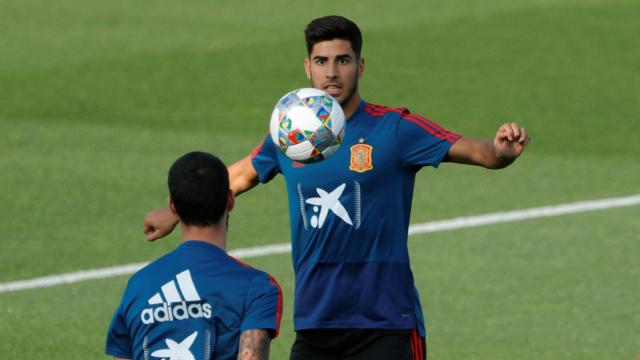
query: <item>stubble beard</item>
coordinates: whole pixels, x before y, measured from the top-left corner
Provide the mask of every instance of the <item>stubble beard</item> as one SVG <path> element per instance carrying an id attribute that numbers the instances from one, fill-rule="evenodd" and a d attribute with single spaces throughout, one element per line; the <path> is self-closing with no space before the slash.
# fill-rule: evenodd
<path id="1" fill-rule="evenodd" d="M 353 80 L 353 86 L 343 101 L 340 101 L 340 105 L 344 108 L 352 99 L 355 93 L 358 89 L 358 82 L 357 73 Z"/>
<path id="2" fill-rule="evenodd" d="M 358 75 L 357 72 L 354 76 L 354 77 L 352 82 L 353 86 L 344 98 L 343 100 L 339 100 L 340 105 L 344 108 L 346 104 L 348 104 L 351 100 L 358 89 L 359 87 Z M 322 90 L 322 86 L 320 85 L 316 85 L 313 79 L 311 77 L 310 82 L 312 87 L 317 89 Z"/>

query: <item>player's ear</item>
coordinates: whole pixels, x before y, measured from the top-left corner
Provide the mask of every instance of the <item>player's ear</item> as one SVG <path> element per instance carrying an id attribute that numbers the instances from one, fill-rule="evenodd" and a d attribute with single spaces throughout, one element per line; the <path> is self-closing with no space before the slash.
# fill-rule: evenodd
<path id="1" fill-rule="evenodd" d="M 235 197 L 234 192 L 230 189 L 228 192 L 228 196 L 227 200 L 226 209 L 228 212 L 232 211 L 235 206 Z"/>
<path id="2" fill-rule="evenodd" d="M 175 206 L 171 197 L 170 195 L 167 199 L 168 207 L 171 211 L 172 213 L 177 215 L 177 212 Z"/>
<path id="3" fill-rule="evenodd" d="M 310 68 L 311 64 L 309 58 L 310 57 L 306 57 L 304 61 L 304 64 L 306 75 L 309 81 L 310 79 L 311 81 L 311 70 Z"/>
<path id="4" fill-rule="evenodd" d="M 362 75 L 365 69 L 365 61 L 363 57 L 360 57 L 359 61 L 358 62 L 358 79 L 361 78 Z"/>

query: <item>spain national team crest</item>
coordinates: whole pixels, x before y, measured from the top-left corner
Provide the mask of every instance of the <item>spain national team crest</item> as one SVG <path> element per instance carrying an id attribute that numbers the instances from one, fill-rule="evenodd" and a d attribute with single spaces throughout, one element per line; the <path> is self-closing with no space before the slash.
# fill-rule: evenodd
<path id="1" fill-rule="evenodd" d="M 373 147 L 367 144 L 359 143 L 351 147 L 350 170 L 362 173 L 370 170 L 373 168 L 372 159 L 372 153 Z"/>

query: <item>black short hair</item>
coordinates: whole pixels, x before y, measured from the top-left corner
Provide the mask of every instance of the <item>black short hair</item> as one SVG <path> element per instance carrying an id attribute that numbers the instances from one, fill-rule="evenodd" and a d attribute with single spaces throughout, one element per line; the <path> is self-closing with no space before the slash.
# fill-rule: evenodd
<path id="1" fill-rule="evenodd" d="M 305 37 L 308 55 L 310 55 L 315 44 L 319 42 L 337 39 L 341 39 L 349 41 L 357 57 L 360 58 L 362 46 L 362 36 L 359 28 L 354 22 L 344 17 L 335 15 L 316 18 L 310 22 L 305 29 Z"/>
<path id="2" fill-rule="evenodd" d="M 186 154 L 175 161 L 169 170 L 168 179 L 168 185 L 170 194 L 177 213 L 183 223 L 187 225 L 206 226 L 217 225 L 226 209 L 229 189 L 229 175 L 226 167 L 220 159 L 209 153 L 195 151 Z"/>

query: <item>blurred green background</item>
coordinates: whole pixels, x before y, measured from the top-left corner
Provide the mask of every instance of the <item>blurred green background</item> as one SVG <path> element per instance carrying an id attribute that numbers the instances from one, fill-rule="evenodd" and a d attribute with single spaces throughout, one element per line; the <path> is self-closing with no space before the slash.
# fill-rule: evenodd
<path id="1" fill-rule="evenodd" d="M 338 13 L 356 21 L 363 30 L 366 71 L 361 82 L 361 94 L 367 101 L 393 106 L 405 106 L 469 137 L 490 138 L 502 122 L 519 121 L 534 135 L 533 143 L 515 165 L 500 171 L 445 164 L 439 170 L 425 169 L 418 176 L 413 204 L 412 223 L 585 200 L 640 194 L 640 59 L 640 1 L 605 0 L 498 0 L 368 1 L 359 3 L 270 1 L 73 1 L 0 0 L 0 240 L 0 279 L 2 283 L 48 275 L 152 260 L 178 245 L 178 234 L 150 245 L 141 234 L 145 212 L 165 205 L 167 168 L 180 154 L 197 149 L 216 153 L 229 163 L 247 155 L 264 137 L 273 103 L 288 90 L 308 85 L 301 66 L 306 53 L 302 29 L 314 17 Z M 429 359 L 634 359 L 640 355 L 640 220 L 638 206 L 413 236 L 409 239 L 413 268 L 429 327 Z M 0 359 L 103 358 L 106 329 L 128 278 L 124 276 L 48 288 L 0 293 Z M 289 241 L 285 188 L 279 178 L 240 197 L 231 219 L 230 249 Z M 285 290 L 285 313 L 280 337 L 272 345 L 272 359 L 287 359 L 292 340 L 293 277 L 288 253 L 246 260 L 277 277 Z"/>

